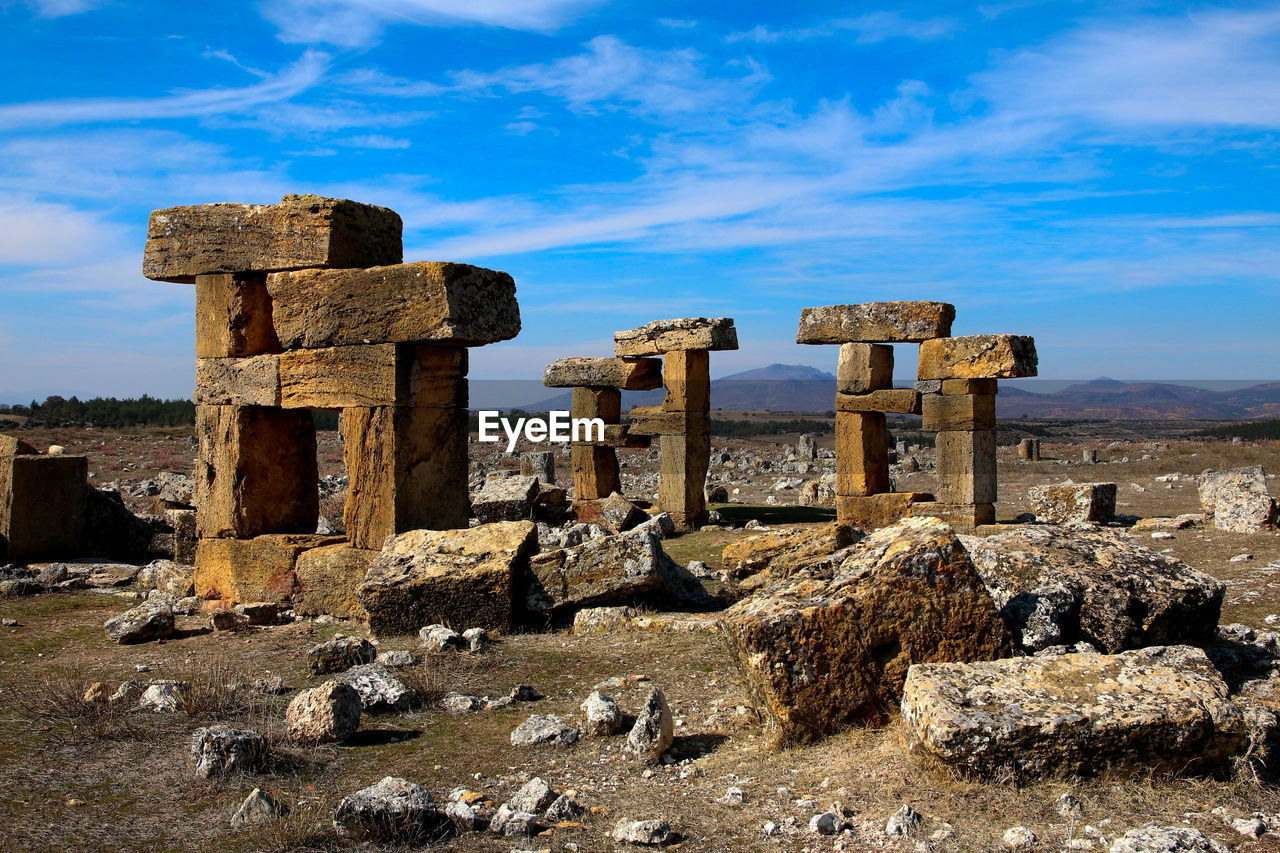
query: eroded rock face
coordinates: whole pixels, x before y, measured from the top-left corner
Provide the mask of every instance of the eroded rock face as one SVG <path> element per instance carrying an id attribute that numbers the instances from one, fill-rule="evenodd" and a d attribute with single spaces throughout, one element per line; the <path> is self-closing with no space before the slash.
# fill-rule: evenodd
<path id="1" fill-rule="evenodd" d="M 674 740 L 674 717 L 662 690 L 654 688 L 650 692 L 628 735 L 628 748 L 639 755 L 648 763 L 657 763 L 665 752 L 670 748 Z"/>
<path id="2" fill-rule="evenodd" d="M 1213 639 L 1226 586 L 1176 559 L 1142 546 L 1120 532 L 1036 525 L 985 538 L 961 537 L 973 562 L 1020 646 L 1029 651 L 1084 641 L 1109 654 L 1149 645 L 1202 644 Z"/>
<path id="3" fill-rule="evenodd" d="M 439 839 L 450 833 L 452 825 L 450 820 L 438 810 L 429 793 L 424 789 L 401 778 L 385 777 L 379 782 L 345 797 L 336 810 L 333 822 L 339 833 L 348 838 L 388 842 L 417 842 Z"/>
<path id="4" fill-rule="evenodd" d="M 530 520 L 483 525 L 465 530 L 414 530 L 390 538 L 369 569 L 366 579 L 357 589 L 357 598 L 369 615 L 370 630 L 376 635 L 411 634 L 426 624 L 439 623 L 459 628 L 482 627 L 491 630 L 509 630 L 512 624 L 514 596 L 531 554 L 537 553 L 537 528 Z"/>
<path id="5" fill-rule="evenodd" d="M 615 333 L 615 355 L 621 357 L 661 355 L 670 352 L 697 350 L 738 350 L 736 330 L 732 318 L 681 318 L 655 321 L 638 328 Z"/>
<path id="6" fill-rule="evenodd" d="M 373 663 L 353 667 L 337 676 L 334 680 L 354 688 L 360 696 L 362 710 L 370 712 L 383 711 L 408 711 L 417 696 L 415 691 L 381 665 Z"/>
<path id="7" fill-rule="evenodd" d="M 534 504 L 538 497 L 540 489 L 540 480 L 535 476 L 516 476 L 512 477 L 493 477 L 487 480 L 480 492 L 472 498 L 472 514 L 482 523 L 527 520 L 531 518 Z"/>
<path id="8" fill-rule="evenodd" d="M 1276 501 L 1268 493 L 1265 470 L 1260 465 L 1217 471 L 1206 471 L 1200 476 L 1199 494 L 1202 508 L 1213 515 L 1215 527 L 1221 530 L 1246 533 L 1262 531 L 1275 526 L 1277 515 Z"/>
<path id="9" fill-rule="evenodd" d="M 286 734 L 289 740 L 298 743 L 342 742 L 349 739 L 359 727 L 362 706 L 360 694 L 351 686 L 334 681 L 330 681 L 314 689 L 302 691 L 290 701 L 286 713 Z"/>
<path id="10" fill-rule="evenodd" d="M 918 301 L 899 301 L 811 307 L 802 309 L 796 342 L 802 344 L 840 344 L 861 342 L 878 343 L 916 343 L 949 335 L 955 314 L 954 306 L 946 303 Z"/>
<path id="11" fill-rule="evenodd" d="M 907 676 L 902 703 L 902 723 L 911 753 L 931 757 L 962 773 L 986 779 L 1012 774 L 1016 779 L 1087 775 L 1108 767 L 1125 770 L 1192 771 L 1214 768 L 1245 749 L 1247 737 L 1243 713 L 1228 697 L 1228 687 L 1201 650 L 1183 645 L 1134 650 L 1117 655 L 1071 654 L 968 663 L 938 663 L 913 666 Z"/>
<path id="12" fill-rule="evenodd" d="M 666 556 L 656 535 L 650 530 L 637 530 L 589 542 L 567 549 L 560 549 L 539 554 L 529 561 L 533 577 L 526 601 L 528 609 L 535 613 L 560 613 L 622 601 L 655 591 L 662 586 L 661 562 Z"/>
<path id="13" fill-rule="evenodd" d="M 917 518 L 874 532 L 827 572 L 803 570 L 726 610 L 721 622 L 755 705 L 772 720 L 775 744 L 812 741 L 855 723 L 882 723 L 899 698 L 908 667 L 920 662 L 992 659 L 1009 653 L 1010 639 L 997 608 L 952 529 L 935 519 Z"/>
<path id="14" fill-rule="evenodd" d="M 367 640 L 358 638 L 342 637 L 317 644 L 307 651 L 308 668 L 315 674 L 323 674 L 343 671 L 356 666 L 373 663 L 377 656 L 377 648 Z"/>
<path id="15" fill-rule="evenodd" d="M 1115 517 L 1117 487 L 1115 483 L 1071 483 L 1039 486 L 1032 488 L 1029 493 L 1030 506 L 1038 521 L 1054 523 L 1087 522 L 1108 522 Z"/>

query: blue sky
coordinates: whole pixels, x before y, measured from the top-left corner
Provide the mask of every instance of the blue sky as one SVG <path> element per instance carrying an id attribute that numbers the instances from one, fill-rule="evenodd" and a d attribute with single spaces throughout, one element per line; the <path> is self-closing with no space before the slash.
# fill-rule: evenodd
<path id="1" fill-rule="evenodd" d="M 834 368 L 835 349 L 793 344 L 799 310 L 806 305 L 897 299 L 941 299 L 958 305 L 955 333 L 1018 332 L 1036 336 L 1044 377 L 1276 378 L 1280 331 L 1280 4 L 1027 2 L 866 4 L 545 0 L 348 0 L 170 3 L 117 0 L 0 0 L 0 401 L 61 393 L 189 395 L 192 383 L 193 288 L 145 281 L 138 269 L 150 209 L 216 201 L 272 202 L 287 192 L 314 192 L 388 205 L 406 220 L 406 260 L 458 260 L 506 270 L 516 277 L 525 329 L 515 341 L 472 351 L 473 378 L 532 378 L 558 356 L 609 354 L 612 331 L 666 316 L 734 316 L 743 350 L 712 359 L 716 376 L 778 361 Z"/>

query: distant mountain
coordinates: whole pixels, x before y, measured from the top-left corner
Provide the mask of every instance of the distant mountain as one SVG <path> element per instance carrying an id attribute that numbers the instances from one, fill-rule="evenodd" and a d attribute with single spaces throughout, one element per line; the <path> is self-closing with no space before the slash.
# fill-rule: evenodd
<path id="1" fill-rule="evenodd" d="M 1226 391 L 1156 382 L 1125 382 L 1104 377 L 1072 385 L 1052 393 L 1040 393 L 1003 385 L 997 398 L 997 415 L 1001 418 L 1136 420 L 1161 419 L 1227 420 L 1280 417 L 1280 382 L 1272 382 Z M 776 364 L 727 376 L 712 382 L 712 408 L 735 411 L 758 410 L 805 412 L 827 412 L 834 407 L 835 377 L 829 373 L 804 365 Z M 623 393 L 623 411 L 635 406 L 661 404 L 664 394 L 663 390 Z M 520 408 L 532 411 L 569 408 L 570 394 L 563 392 Z"/>

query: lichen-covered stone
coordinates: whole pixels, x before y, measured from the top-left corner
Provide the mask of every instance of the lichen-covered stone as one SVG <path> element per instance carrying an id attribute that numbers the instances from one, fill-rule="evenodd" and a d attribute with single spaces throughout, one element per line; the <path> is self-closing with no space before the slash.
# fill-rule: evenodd
<path id="1" fill-rule="evenodd" d="M 619 357 L 654 356 L 672 352 L 696 350 L 738 350 L 738 343 L 733 318 L 682 318 L 678 319 L 654 321 L 638 328 L 614 333 L 615 355 Z"/>
<path id="2" fill-rule="evenodd" d="M 384 711 L 407 712 L 417 697 L 417 692 L 391 673 L 382 665 L 374 663 L 355 666 L 337 675 L 334 680 L 354 688 L 360 696 L 363 711 L 370 712 Z"/>
<path id="3" fill-rule="evenodd" d="M 516 337 L 521 327 L 514 280 L 507 273 L 464 264 L 444 262 L 414 262 L 387 266 L 357 265 L 371 268 L 307 269 L 268 276 L 267 287 L 271 297 L 274 326 L 282 347 L 289 349 L 389 343 L 442 343 L 457 346 L 479 346 Z"/>
<path id="4" fill-rule="evenodd" d="M 627 745 L 630 750 L 638 754 L 646 763 L 657 763 L 671 746 L 674 740 L 674 717 L 663 691 L 653 687 L 639 712 L 627 738 Z"/>
<path id="5" fill-rule="evenodd" d="M 920 301 L 898 301 L 802 308 L 796 343 L 803 344 L 887 343 L 916 343 L 949 335 L 955 314 L 954 306 L 947 303 Z"/>
<path id="6" fill-rule="evenodd" d="M 348 268 L 400 263 L 402 255 L 402 221 L 393 210 L 348 200 L 325 198 L 313 195 L 285 195 L 279 204 L 265 205 L 226 203 L 175 207 L 151 212 L 143 263 L 143 275 L 154 280 L 191 283 L 197 275 L 271 271 L 324 267 Z"/>
<path id="7" fill-rule="evenodd" d="M 175 623 L 172 605 L 167 601 L 147 601 L 105 622 L 104 626 L 109 637 L 117 643 L 126 644 L 165 638 L 173 634 Z"/>
<path id="8" fill-rule="evenodd" d="M 481 627 L 491 630 L 510 630 L 513 617 L 513 600 L 519 579 L 527 569 L 529 556 L 537 552 L 537 528 L 531 521 L 519 521 L 482 525 L 471 529 L 436 531 L 414 530 L 392 537 L 369 567 L 366 579 L 357 589 L 357 598 L 369 615 L 370 630 L 376 635 L 412 634 L 425 624 L 442 623 L 460 628 Z"/>
<path id="9" fill-rule="evenodd" d="M 952 529 L 932 518 L 909 519 L 871 534 L 834 567 L 800 571 L 724 612 L 721 622 L 754 704 L 771 722 L 774 744 L 813 741 L 854 723 L 882 723 L 899 698 L 908 667 L 920 662 L 989 659 L 1008 654 L 1011 641 L 994 603 Z"/>
<path id="10" fill-rule="evenodd" d="M 1134 650 L 1117 655 L 1073 654 L 969 663 L 933 663 L 913 666 L 907 676 L 902 703 L 902 723 L 911 753 L 938 760 L 962 774 L 983 779 L 1011 777 L 1018 780 L 1093 774 L 1108 767 L 1124 771 L 1191 772 L 1216 768 L 1244 749 L 1247 739 L 1242 712 L 1228 697 L 1228 687 L 1201 650 L 1185 645 Z"/>
<path id="11" fill-rule="evenodd" d="M 1028 493 L 1029 503 L 1037 521 L 1059 524 L 1075 522 L 1105 522 L 1113 520 L 1115 515 L 1117 488 L 1116 483 L 1069 483 L 1035 486 Z"/>
<path id="12" fill-rule="evenodd" d="M 372 643 L 365 639 L 349 637 L 341 637 L 319 643 L 309 649 L 307 653 L 308 669 L 315 674 L 325 674 L 343 671 L 353 667 L 371 663 L 376 659 L 377 649 Z"/>
<path id="13" fill-rule="evenodd" d="M 920 346 L 918 376 L 920 380 L 941 379 L 995 379 L 1037 376 L 1038 359 L 1033 338 L 1025 335 L 987 334 L 958 337 L 943 337 L 923 342 Z"/>
<path id="14" fill-rule="evenodd" d="M 722 564 L 728 579 L 739 580 L 767 571 L 771 580 L 782 580 L 801 570 L 829 561 L 841 561 L 844 555 L 839 553 L 861 539 L 862 535 L 845 526 L 832 524 L 814 527 L 774 531 L 740 539 L 726 546 L 722 555 Z"/>
<path id="15" fill-rule="evenodd" d="M 280 367 L 279 357 L 275 355 L 259 355 L 245 358 L 197 358 L 195 401 L 198 405 L 219 406 L 281 406 Z"/>
<path id="16" fill-rule="evenodd" d="M 536 613 L 558 613 L 624 601 L 659 589 L 662 585 L 660 562 L 665 556 L 660 541 L 651 530 L 634 531 L 588 542 L 566 549 L 558 549 L 538 554 L 529 561 L 532 577 L 526 601 L 529 610 Z"/>
<path id="17" fill-rule="evenodd" d="M 482 489 L 472 499 L 472 514 L 482 523 L 529 520 L 532 516 L 534 504 L 539 495 L 541 482 L 536 476 L 495 476 L 487 478 Z"/>
<path id="18" fill-rule="evenodd" d="M 1277 518 L 1277 502 L 1269 494 L 1266 482 L 1266 473 L 1261 465 L 1205 472 L 1200 476 L 1199 495 L 1202 507 L 1206 513 L 1212 513 L 1215 527 L 1221 530 L 1244 533 L 1258 532 L 1275 526 Z"/>
<path id="19" fill-rule="evenodd" d="M 297 557 L 295 568 L 296 584 L 293 599 L 295 612 L 302 616 L 328 615 L 343 618 L 366 619 L 367 614 L 357 598 L 357 589 L 366 577 L 368 568 L 379 552 L 372 550 L 354 548 L 346 544 L 337 544 L 305 551 Z"/>
<path id="20" fill-rule="evenodd" d="M 561 359 L 546 367 L 543 378 L 543 384 L 548 387 L 606 387 L 638 391 L 655 389 L 662 386 L 662 360 L 654 358 L 586 358 L 577 357 Z"/>
<path id="21" fill-rule="evenodd" d="M 286 737 L 292 742 L 305 744 L 347 741 L 359 728 L 362 706 L 359 693 L 353 688 L 335 681 L 328 681 L 320 686 L 300 693 L 291 700 L 286 710 Z"/>
<path id="22" fill-rule="evenodd" d="M 236 729 L 226 725 L 219 724 L 198 729 L 192 734 L 191 755 L 195 763 L 196 774 L 205 778 L 210 778 L 238 772 L 253 773 L 261 769 L 268 756 L 268 745 L 265 737 L 254 731 Z"/>
<path id="23" fill-rule="evenodd" d="M 349 795 L 341 801 L 335 813 L 333 823 L 341 835 L 349 839 L 394 843 L 412 843 L 439 840 L 452 832 L 451 820 L 438 810 L 429 793 L 424 789 L 401 778 L 384 777 L 380 782 Z"/>
<path id="24" fill-rule="evenodd" d="M 1085 640 L 1107 654 L 1148 645 L 1203 644 L 1213 639 L 1226 586 L 1176 559 L 1136 543 L 1123 533 L 1092 529 L 1030 525 L 988 537 L 962 537 L 966 549 L 1017 641 L 1028 651 Z"/>

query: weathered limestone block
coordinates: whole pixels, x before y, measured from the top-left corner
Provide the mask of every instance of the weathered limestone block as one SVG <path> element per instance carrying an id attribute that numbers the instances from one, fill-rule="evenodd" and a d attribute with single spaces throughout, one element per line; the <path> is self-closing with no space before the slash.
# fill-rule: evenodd
<path id="1" fill-rule="evenodd" d="M 775 745 L 813 741 L 853 724 L 882 723 L 899 698 L 909 666 L 924 662 L 990 659 L 1008 654 L 1009 638 L 995 605 L 950 527 L 929 519 L 910 519 L 873 533 L 853 548 L 840 564 L 826 571 L 802 571 L 725 610 L 721 623 L 755 706 L 771 720 Z"/>
<path id="2" fill-rule="evenodd" d="M 414 529 L 452 529 L 466 527 L 469 513 L 466 410 L 460 408 L 380 407 L 344 409 L 341 421 L 345 461 L 350 480 L 344 512 L 344 524 L 353 547 L 379 550 L 388 536 Z"/>
<path id="3" fill-rule="evenodd" d="M 936 379 L 998 379 L 1036 376 L 1038 361 L 1033 338 L 1029 336 L 1000 334 L 945 337 L 923 342 L 920 347 L 918 377 L 923 380 Z"/>
<path id="4" fill-rule="evenodd" d="M 710 409 L 709 353 L 705 350 L 672 351 L 664 357 L 663 382 L 666 392 L 662 408 L 669 412 L 705 413 Z"/>
<path id="5" fill-rule="evenodd" d="M 654 321 L 638 328 L 614 333 L 615 355 L 620 357 L 637 356 L 655 356 L 667 353 L 691 350 L 708 350 L 717 351 L 738 349 L 737 337 L 732 318 L 683 318 L 679 319 Z"/>
<path id="6" fill-rule="evenodd" d="M 662 386 L 662 360 L 653 358 L 566 358 L 547 366 L 544 372 L 543 384 L 548 387 L 578 387 L 615 388 L 638 391 L 655 389 Z"/>
<path id="7" fill-rule="evenodd" d="M 961 538 L 980 575 L 1021 647 L 1031 652 L 1052 646 L 1088 642 L 1106 654 L 1143 646 L 1173 644 L 1205 645 L 1214 639 L 1225 589 L 1224 584 L 1171 557 L 1138 544 L 1121 532 L 1024 524 L 1015 530 L 987 537 Z"/>
<path id="8" fill-rule="evenodd" d="M 331 680 L 315 688 L 299 692 L 290 702 L 286 710 L 286 738 L 294 743 L 309 744 L 349 740 L 358 731 L 362 708 L 359 693 L 348 685 Z"/>
<path id="9" fill-rule="evenodd" d="M 659 440 L 661 463 L 659 478 L 659 507 L 670 515 L 678 530 L 690 530 L 699 528 L 706 522 L 705 483 L 710 461 L 710 443 L 704 414 L 700 420 L 690 415 L 690 427 L 685 434 L 661 436 Z"/>
<path id="10" fill-rule="evenodd" d="M 530 520 L 540 490 L 538 477 L 529 476 L 495 476 L 487 479 L 472 503 L 472 513 L 482 524 L 503 521 Z"/>
<path id="11" fill-rule="evenodd" d="M 332 199 L 311 195 L 285 195 L 279 204 L 263 205 L 224 203 L 168 208 L 151 212 L 142 273 L 153 280 L 190 283 L 201 274 L 263 272 L 320 267 L 350 268 L 400 263 L 402 255 L 402 221 L 393 210 L 342 199 Z"/>
<path id="12" fill-rule="evenodd" d="M 916 343 L 949 335 L 955 314 L 954 306 L 947 303 L 920 301 L 902 301 L 802 308 L 796 342 L 801 344 L 890 343 Z"/>
<path id="13" fill-rule="evenodd" d="M 841 393 L 858 394 L 892 388 L 894 357 L 892 346 L 862 343 L 845 343 L 840 346 L 837 373 L 837 391 Z"/>
<path id="14" fill-rule="evenodd" d="M 608 448 L 620 448 L 633 449 L 650 447 L 653 435 L 649 434 L 632 433 L 632 424 L 605 424 L 603 440 L 587 442 Z"/>
<path id="15" fill-rule="evenodd" d="M 538 551 L 536 526 L 529 520 L 483 525 L 474 528 L 442 531 L 413 530 L 391 538 L 369 568 L 366 580 L 358 587 L 357 598 L 369 615 L 370 631 L 377 636 L 413 634 L 425 625 L 442 624 L 458 630 L 474 627 L 504 631 L 511 629 L 518 591 L 528 569 L 529 558 Z"/>
<path id="16" fill-rule="evenodd" d="M 367 615 L 356 594 L 358 586 L 364 581 L 369 566 L 378 555 L 377 551 L 354 548 L 347 544 L 338 544 L 308 550 L 299 555 L 296 562 L 296 591 L 294 597 L 294 611 L 301 616 L 326 615 L 343 618 L 367 619 Z"/>
<path id="17" fill-rule="evenodd" d="M 996 442 L 994 429 L 937 432 L 935 443 L 937 454 L 937 486 L 935 494 L 939 502 L 949 504 L 975 504 L 994 503 L 997 499 L 996 454 Z"/>
<path id="18" fill-rule="evenodd" d="M 315 531 L 319 505 L 315 428 L 310 412 L 292 412 L 269 408 L 230 406 L 198 406 L 196 422 L 199 451 L 195 472 L 195 498 L 198 509 L 197 524 L 199 538 L 232 537 L 249 538 L 262 533 L 309 533 Z"/>
<path id="19" fill-rule="evenodd" d="M 271 321 L 272 308 L 264 274 L 258 273 L 196 275 L 196 358 L 237 358 L 280 352 L 280 345 Z"/>
<path id="20" fill-rule="evenodd" d="M 837 479 L 836 492 L 838 496 L 865 495 L 888 492 L 890 485 L 888 466 L 887 428 L 885 415 L 881 413 L 836 411 L 836 443 Z"/>
<path id="21" fill-rule="evenodd" d="M 268 276 L 267 285 L 272 301 L 273 323 L 284 349 L 387 343 L 431 342 L 461 346 L 479 346 L 516 337 L 521 327 L 514 280 L 506 273 L 458 263 L 438 262 L 417 262 L 360 269 L 309 269 Z"/>
<path id="22" fill-rule="evenodd" d="M 840 412 L 876 412 L 906 414 L 921 414 L 921 394 L 913 389 L 883 389 L 857 394 L 837 393 L 835 401 L 835 411 Z"/>
<path id="23" fill-rule="evenodd" d="M 605 498 L 588 501 L 575 501 L 573 507 L 574 516 L 579 523 L 597 524 L 612 533 L 621 533 L 649 520 L 649 516 L 640 508 L 616 491 Z"/>
<path id="24" fill-rule="evenodd" d="M 555 465 L 555 453 L 551 451 L 535 451 L 520 454 L 520 476 L 536 476 L 541 483 L 553 486 L 556 484 Z"/>
<path id="25" fill-rule="evenodd" d="M 299 556 L 309 550 L 342 543 L 341 537 L 294 534 L 270 534 L 248 539 L 214 538 L 201 539 L 197 548 L 193 581 L 196 595 L 202 598 L 238 602 L 284 601 L 291 599 L 298 589 L 296 566 Z"/>
<path id="26" fill-rule="evenodd" d="M 729 544 L 723 550 L 722 563 L 726 574 L 730 579 L 738 580 L 767 572 L 772 580 L 780 580 L 791 576 L 799 571 L 832 561 L 839 562 L 843 560 L 843 551 L 863 538 L 862 534 L 840 524 L 833 524 L 816 527 L 777 531 L 748 537 Z"/>
<path id="27" fill-rule="evenodd" d="M 994 396 L 998 394 L 998 379 L 943 379 L 933 381 L 938 382 L 940 393 L 947 395 L 989 395 Z"/>
<path id="28" fill-rule="evenodd" d="M 197 360 L 195 401 L 198 405 L 213 406 L 252 406 L 277 407 L 281 405 L 280 356 L 274 355 L 260 355 L 246 358 L 201 358 Z"/>
<path id="29" fill-rule="evenodd" d="M 599 418 L 607 424 L 617 424 L 621 419 L 621 391 L 616 388 L 575 387 L 572 391 L 570 413 L 572 418 Z"/>
<path id="30" fill-rule="evenodd" d="M 660 406 L 636 406 L 629 411 L 628 416 L 631 421 L 628 434 L 658 436 L 692 434 L 705 434 L 709 427 L 709 420 L 706 413 L 666 409 Z"/>
<path id="31" fill-rule="evenodd" d="M 19 564 L 44 559 L 57 559 L 82 555 L 86 541 L 88 518 L 87 458 L 79 456 L 22 455 L 0 456 L 0 560 Z"/>
<path id="32" fill-rule="evenodd" d="M 994 503 L 962 504 L 955 504 L 938 501 L 923 501 L 910 504 L 910 513 L 911 517 L 931 517 L 940 519 L 959 531 L 971 531 L 978 526 L 996 523 Z"/>
<path id="33" fill-rule="evenodd" d="M 924 395 L 922 401 L 923 429 L 936 432 L 956 431 L 994 430 L 996 425 L 995 395 L 958 394 L 954 395 Z"/>
<path id="34" fill-rule="evenodd" d="M 12 436 L 0 434 L 0 456 L 27 455 L 34 455 L 38 453 L 36 448 L 27 442 Z"/>
<path id="35" fill-rule="evenodd" d="M 1266 482 L 1266 473 L 1261 465 L 1240 468 L 1216 471 L 1206 471 L 1200 476 L 1199 495 L 1202 507 L 1206 513 L 1212 513 L 1215 527 L 1221 530 L 1244 533 L 1257 532 L 1276 526 L 1278 504 L 1269 494 Z"/>
<path id="36" fill-rule="evenodd" d="M 1035 486 L 1029 492 L 1029 502 L 1037 520 L 1052 523 L 1085 522 L 1105 522 L 1113 520 L 1115 516 L 1117 485 L 1113 483 L 1071 483 Z"/>
<path id="37" fill-rule="evenodd" d="M 1020 441 L 1018 449 L 1019 459 L 1030 461 L 1037 461 L 1040 457 L 1040 451 L 1039 440 L 1035 439 L 1027 438 Z"/>
<path id="38" fill-rule="evenodd" d="M 1247 737 L 1243 713 L 1229 698 L 1228 687 L 1202 651 L 1185 645 L 1132 651 L 1117 655 L 1075 654 L 965 663 L 929 663 L 911 667 L 902 697 L 902 723 L 910 751 L 977 779 L 1010 778 L 1020 781 L 1042 778 L 1088 776 L 1107 768 L 1128 772 L 1199 772 L 1219 767 L 1246 749 Z"/>
<path id="39" fill-rule="evenodd" d="M 532 557 L 529 564 L 532 577 L 525 604 L 531 612 L 545 614 L 573 612 L 578 609 L 617 603 L 658 590 L 662 584 L 660 563 L 666 556 L 657 537 L 651 530 L 641 529 L 584 543 L 570 548 L 548 551 Z"/>
<path id="40" fill-rule="evenodd" d="M 868 531 L 891 526 L 904 519 L 918 514 L 915 510 L 921 503 L 933 501 L 933 494 L 918 492 L 887 492 L 861 496 L 836 496 L 837 523 L 861 530 Z"/>
<path id="41" fill-rule="evenodd" d="M 292 351 L 279 355 L 279 376 L 283 408 L 327 409 L 389 406 L 447 408 L 466 408 L 468 400 L 467 370 L 468 360 L 467 350 L 462 347 L 407 344 L 373 344 Z"/>
<path id="42" fill-rule="evenodd" d="M 570 449 L 570 461 L 576 501 L 589 501 L 604 498 L 612 493 L 620 491 L 620 474 L 615 449 L 606 446 L 574 444 Z"/>

